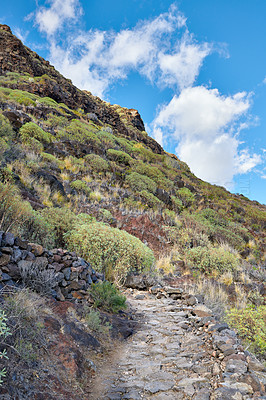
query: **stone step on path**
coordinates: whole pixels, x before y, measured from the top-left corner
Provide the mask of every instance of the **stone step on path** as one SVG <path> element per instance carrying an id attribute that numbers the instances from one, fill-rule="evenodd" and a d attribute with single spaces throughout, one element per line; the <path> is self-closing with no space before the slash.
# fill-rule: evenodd
<path id="1" fill-rule="evenodd" d="M 210 312 L 204 305 L 189 306 L 181 299 L 174 300 L 169 297 L 158 298 L 146 292 L 144 296 L 140 295 L 130 296 L 129 301 L 132 308 L 136 310 L 136 317 L 140 329 L 121 347 L 117 360 L 97 379 L 98 395 L 92 395 L 91 399 L 98 400 L 119 400 L 123 399 L 132 400 L 150 399 L 159 400 L 237 400 L 266 399 L 265 389 L 266 375 L 262 365 L 255 360 L 250 360 L 238 342 L 235 333 L 229 330 L 225 324 L 217 324 Z M 250 365 L 254 367 L 255 371 L 251 370 Z"/>

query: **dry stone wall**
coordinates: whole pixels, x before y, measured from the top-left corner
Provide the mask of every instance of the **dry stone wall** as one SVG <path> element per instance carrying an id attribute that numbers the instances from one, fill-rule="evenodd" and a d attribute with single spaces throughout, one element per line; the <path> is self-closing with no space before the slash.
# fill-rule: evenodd
<path id="1" fill-rule="evenodd" d="M 35 289 L 51 294 L 55 299 L 63 301 L 63 300 L 82 299 L 87 295 L 87 290 L 91 284 L 104 279 L 104 276 L 98 273 L 92 268 L 91 264 L 73 252 L 61 249 L 54 249 L 50 251 L 38 244 L 30 243 L 19 238 L 10 233 L 5 233 L 0 230 L 0 290 L 6 286 L 17 287 L 25 285 L 33 285 Z"/>

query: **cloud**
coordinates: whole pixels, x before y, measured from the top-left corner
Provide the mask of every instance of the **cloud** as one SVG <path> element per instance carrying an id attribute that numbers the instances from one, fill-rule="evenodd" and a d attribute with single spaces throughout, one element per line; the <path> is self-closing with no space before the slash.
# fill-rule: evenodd
<path id="1" fill-rule="evenodd" d="M 94 30 L 73 32 L 69 24 L 77 21 L 82 13 L 78 0 L 50 0 L 50 7 L 45 7 L 38 8 L 35 14 L 35 21 L 40 31 L 46 34 L 50 45 L 50 59 L 57 69 L 71 79 L 76 86 L 89 90 L 94 94 L 103 97 L 111 86 L 117 81 L 126 79 L 131 71 L 136 71 L 154 84 L 181 89 L 194 83 L 205 57 L 211 53 L 212 45 L 205 43 L 197 43 L 193 35 L 188 32 L 185 16 L 172 4 L 167 13 L 163 13 L 154 19 L 141 21 L 131 29 L 123 29 L 118 32 Z"/>
<path id="2" fill-rule="evenodd" d="M 49 36 L 53 35 L 62 27 L 66 20 L 77 20 L 81 13 L 81 8 L 77 0 L 49 0 L 50 6 L 49 8 L 45 7 L 39 7 L 35 15 L 35 21 L 38 26 L 40 31 L 48 35 Z"/>
<path id="3" fill-rule="evenodd" d="M 256 154 L 251 155 L 247 149 L 240 149 L 242 144 L 238 136 L 241 128 L 248 126 L 248 122 L 241 121 L 251 106 L 250 94 L 240 92 L 232 96 L 222 96 L 217 89 L 208 89 L 202 86 L 184 88 L 179 95 L 175 95 L 169 103 L 161 108 L 152 125 L 155 138 L 162 144 L 171 141 L 177 143 L 176 150 L 179 157 L 188 164 L 193 172 L 199 177 L 210 182 L 228 187 L 232 185 L 234 175 L 246 173 L 250 171 L 261 162 L 261 157 Z"/>
<path id="4" fill-rule="evenodd" d="M 29 34 L 29 31 L 23 32 L 20 28 L 16 27 L 14 30 L 14 34 L 24 43 L 25 43 Z"/>

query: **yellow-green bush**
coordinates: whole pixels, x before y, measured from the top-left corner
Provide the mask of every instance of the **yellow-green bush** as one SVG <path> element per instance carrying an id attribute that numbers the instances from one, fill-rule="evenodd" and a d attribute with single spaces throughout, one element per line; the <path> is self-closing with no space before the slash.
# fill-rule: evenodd
<path id="1" fill-rule="evenodd" d="M 195 267 L 199 269 L 204 273 L 211 275 L 221 274 L 227 271 L 232 271 L 236 269 L 239 263 L 239 259 L 238 255 L 230 252 L 226 250 L 222 247 L 203 247 L 199 246 L 188 250 L 186 253 L 188 261 Z"/>
<path id="2" fill-rule="evenodd" d="M 100 156 L 96 154 L 89 154 L 84 157 L 86 164 L 88 164 L 90 168 L 94 171 L 98 173 L 101 172 L 107 172 L 109 169 L 109 165 L 107 161 Z"/>
<path id="3" fill-rule="evenodd" d="M 243 309 L 233 308 L 227 312 L 226 318 L 228 322 L 232 327 L 232 328 L 236 329 L 239 335 L 246 343 L 250 345 L 251 350 L 265 356 L 266 348 L 266 306 L 262 305 L 256 308 L 250 305 Z"/>
<path id="4" fill-rule="evenodd" d="M 72 188 L 80 192 L 84 192 L 87 196 L 88 195 L 91 193 L 91 190 L 84 181 L 80 180 L 75 180 L 70 183 L 71 188 Z"/>
<path id="5" fill-rule="evenodd" d="M 0 115 L 0 157 L 4 154 L 6 150 L 8 150 L 10 146 L 11 140 L 14 134 L 12 127 L 8 119 L 1 114 Z"/>
<path id="6" fill-rule="evenodd" d="M 158 208 L 163 206 L 164 204 L 155 196 L 151 193 L 146 190 L 144 190 L 139 193 L 139 194 L 142 200 L 148 207 L 153 208 Z"/>
<path id="7" fill-rule="evenodd" d="M 124 231 L 98 222 L 89 224 L 85 223 L 81 224 L 76 224 L 72 230 L 65 235 L 69 248 L 78 252 L 83 257 L 89 260 L 99 272 L 105 273 L 107 278 L 115 280 L 123 281 L 129 273 L 137 271 L 140 272 L 148 272 L 152 267 L 155 260 L 152 250 L 145 245 L 137 238 Z"/>
<path id="8" fill-rule="evenodd" d="M 22 141 L 23 142 L 27 144 L 31 144 L 32 139 L 34 139 L 42 143 L 51 143 L 54 139 L 52 135 L 48 132 L 46 132 L 36 124 L 32 122 L 28 122 L 23 125 L 20 129 L 20 134 Z"/>
<path id="9" fill-rule="evenodd" d="M 98 307 L 110 312 L 117 313 L 118 311 L 126 308 L 126 297 L 119 292 L 115 285 L 107 281 L 99 282 L 91 285 L 90 292 L 91 296 L 94 302 L 94 307 Z"/>
<path id="10" fill-rule="evenodd" d="M 153 180 L 148 177 L 144 175 L 142 175 L 136 172 L 133 172 L 126 176 L 125 182 L 131 187 L 131 189 L 135 192 L 148 191 L 154 194 L 156 190 L 156 184 Z"/>
<path id="11" fill-rule="evenodd" d="M 185 207 L 189 207 L 190 206 L 194 203 L 195 199 L 194 194 L 187 188 L 181 188 L 176 192 L 176 196 L 182 201 L 182 203 Z"/>
<path id="12" fill-rule="evenodd" d="M 130 165 L 130 161 L 132 160 L 132 157 L 128 154 L 124 152 L 119 150 L 118 150 L 111 149 L 107 150 L 107 155 L 109 159 L 116 162 L 120 164 L 126 165 Z"/>

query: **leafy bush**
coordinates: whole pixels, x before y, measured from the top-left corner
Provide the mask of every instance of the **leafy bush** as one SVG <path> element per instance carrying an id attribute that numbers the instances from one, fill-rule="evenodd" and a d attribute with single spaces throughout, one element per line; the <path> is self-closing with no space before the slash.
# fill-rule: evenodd
<path id="1" fill-rule="evenodd" d="M 80 180 L 75 180 L 70 183 L 71 188 L 76 190 L 80 192 L 84 192 L 87 196 L 88 195 L 91 193 L 91 190 L 84 181 Z"/>
<path id="2" fill-rule="evenodd" d="M 128 154 L 122 151 L 112 149 L 108 149 L 110 150 L 107 150 L 107 155 L 110 160 L 117 162 L 120 164 L 126 165 L 130 165 L 130 161 L 132 160 L 132 157 Z"/>
<path id="3" fill-rule="evenodd" d="M 246 343 L 251 345 L 251 350 L 262 355 L 266 353 L 266 306 L 262 305 L 256 308 L 250 305 L 243 309 L 233 308 L 227 312 L 226 318 L 228 322 L 232 327 L 232 328 L 236 329 L 239 335 Z"/>
<path id="4" fill-rule="evenodd" d="M 80 143 L 90 143 L 95 147 L 100 146 L 101 143 L 99 139 L 96 134 L 98 130 L 98 128 L 92 123 L 86 123 L 76 119 L 73 119 L 68 126 L 67 125 L 64 129 L 60 130 L 57 136 L 60 138 L 64 139 L 64 138 L 69 140 L 76 141 Z"/>
<path id="5" fill-rule="evenodd" d="M 14 134 L 11 124 L 10 124 L 8 119 L 1 114 L 0 115 L 0 158 L 4 153 L 9 148 L 11 140 Z"/>
<path id="6" fill-rule="evenodd" d="M 183 209 L 183 204 L 181 199 L 176 197 L 177 196 L 171 196 L 172 203 L 173 209 L 177 212 L 181 212 Z"/>
<path id="7" fill-rule="evenodd" d="M 155 196 L 151 193 L 146 190 L 144 190 L 139 193 L 139 194 L 143 202 L 148 205 L 148 207 L 152 208 L 156 208 L 164 206 L 163 205 L 163 203 Z"/>
<path id="8" fill-rule="evenodd" d="M 112 328 L 111 324 L 108 322 L 102 321 L 99 311 L 95 310 L 88 310 L 90 311 L 85 314 L 85 320 L 89 328 L 90 329 L 96 333 L 105 334 L 105 335 L 110 333 L 110 329 Z"/>
<path id="9" fill-rule="evenodd" d="M 94 307 L 98 307 L 110 312 L 117 313 L 118 311 L 126 308 L 126 297 L 122 295 L 119 291 L 115 286 L 115 285 L 107 281 L 100 282 L 91 285 L 90 293 L 92 298 L 94 302 Z"/>
<path id="10" fill-rule="evenodd" d="M 133 172 L 126 176 L 125 182 L 130 186 L 133 191 L 138 192 L 145 191 L 145 190 L 150 192 L 154 194 L 156 190 L 156 184 L 153 180 L 146 176 L 140 174 L 136 172 Z"/>
<path id="11" fill-rule="evenodd" d="M 122 230 L 116 228 L 112 228 L 104 223 L 95 222 L 93 223 L 80 223 L 75 225 L 72 230 L 65 235 L 69 247 L 79 253 L 83 257 L 90 260 L 97 270 L 106 274 L 107 279 L 123 281 L 129 273 L 134 271 L 149 272 L 155 260 L 152 250 L 145 245 L 137 238 Z"/>
<path id="12" fill-rule="evenodd" d="M 42 143 L 51 143 L 53 140 L 53 136 L 48 132 L 46 132 L 36 124 L 32 122 L 28 122 L 23 125 L 20 129 L 20 135 L 23 142 L 30 145 L 31 144 L 33 139 L 34 139 Z"/>
<path id="13" fill-rule="evenodd" d="M 187 254 L 187 258 L 195 267 L 200 269 L 203 272 L 210 275 L 221 274 L 227 271 L 232 271 L 236 269 L 238 265 L 239 261 L 239 257 L 237 255 L 230 252 L 226 250 L 221 247 L 202 247 L 198 246 L 188 250 L 186 254 Z"/>
<path id="14" fill-rule="evenodd" d="M 181 188 L 176 192 L 176 196 L 182 201 L 182 203 L 185 207 L 189 207 L 190 206 L 194 203 L 195 199 L 195 198 L 192 192 L 187 188 Z"/>
<path id="15" fill-rule="evenodd" d="M 109 169 L 109 165 L 107 161 L 100 156 L 95 154 L 89 154 L 84 157 L 86 164 L 88 164 L 92 170 L 98 173 L 102 172 L 106 173 Z"/>
<path id="16" fill-rule="evenodd" d="M 56 208 L 52 207 L 48 208 L 48 207 L 40 211 L 40 214 L 50 227 L 50 230 L 54 233 L 55 241 L 55 245 L 59 247 L 65 247 L 66 244 L 64 240 L 63 234 L 70 230 L 75 222 L 77 221 L 77 217 L 69 208 L 65 207 L 60 208 L 56 207 Z"/>
<path id="17" fill-rule="evenodd" d="M 17 189 L 9 183 L 5 184 L 0 183 L 0 230 L 8 231 L 12 230 L 14 234 L 23 236 L 29 240 L 36 240 L 48 247 L 53 247 L 54 243 L 54 238 L 49 225 L 41 216 L 38 212 L 33 210 L 29 202 L 22 200 L 22 199 Z"/>

